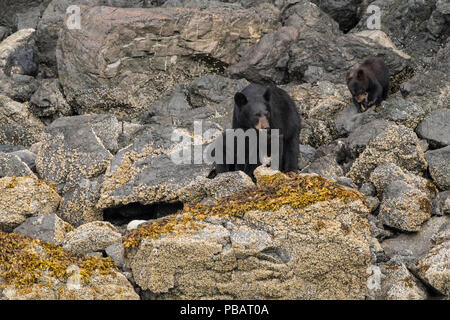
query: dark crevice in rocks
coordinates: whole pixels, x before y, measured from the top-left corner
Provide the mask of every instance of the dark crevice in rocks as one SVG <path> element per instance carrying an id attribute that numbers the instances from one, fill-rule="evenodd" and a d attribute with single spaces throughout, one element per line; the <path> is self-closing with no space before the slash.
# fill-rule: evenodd
<path id="1" fill-rule="evenodd" d="M 144 220 L 157 219 L 168 215 L 173 214 L 182 209 L 183 209 L 183 202 L 165 203 L 159 203 L 148 205 L 144 205 L 136 202 L 125 205 L 111 208 L 104 209 L 103 214 L 104 220 L 109 222 L 115 225 L 124 225 L 128 223 L 133 220 Z"/>

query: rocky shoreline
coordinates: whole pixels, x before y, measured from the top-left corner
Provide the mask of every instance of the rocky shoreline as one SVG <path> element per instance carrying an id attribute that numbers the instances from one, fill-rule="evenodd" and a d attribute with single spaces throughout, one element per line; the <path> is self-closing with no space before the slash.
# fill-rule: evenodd
<path id="1" fill-rule="evenodd" d="M 400 300 L 450 299 L 450 105 L 449 32 L 450 8 L 446 1 L 359 0 L 337 1 L 278 0 L 241 0 L 219 1 L 193 0 L 37 0 L 29 1 L 5 0 L 0 6 L 0 299 L 341 299 Z M 216 135 L 208 136 L 205 132 L 219 133 L 232 126 L 233 96 L 251 82 L 274 83 L 287 92 L 295 102 L 302 119 L 299 150 L 299 174 L 284 174 L 260 166 L 255 172 L 256 184 L 242 172 L 215 174 L 213 165 L 203 162 L 175 163 L 172 156 L 178 152 L 201 153 Z M 380 105 L 358 114 L 346 84 L 345 75 L 369 56 L 381 56 L 391 72 L 390 96 Z M 374 7 L 379 9 L 382 18 L 379 30 L 367 27 Z M 69 4 L 79 9 L 65 14 Z M 201 125 L 200 140 L 193 137 Z"/>

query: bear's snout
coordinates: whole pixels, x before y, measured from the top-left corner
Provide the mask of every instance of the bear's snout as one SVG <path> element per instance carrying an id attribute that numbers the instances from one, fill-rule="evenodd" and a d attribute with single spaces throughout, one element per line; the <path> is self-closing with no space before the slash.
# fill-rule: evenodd
<path id="1" fill-rule="evenodd" d="M 260 117 L 256 126 L 254 127 L 259 130 L 264 129 L 270 129 L 269 121 L 268 121 L 267 117 L 263 116 L 264 117 Z"/>

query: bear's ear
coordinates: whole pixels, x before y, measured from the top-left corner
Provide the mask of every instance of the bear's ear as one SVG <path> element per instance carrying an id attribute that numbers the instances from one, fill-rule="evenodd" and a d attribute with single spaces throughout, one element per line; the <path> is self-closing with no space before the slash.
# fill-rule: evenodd
<path id="1" fill-rule="evenodd" d="M 237 92 L 234 97 L 234 100 L 236 104 L 238 107 L 242 107 L 244 105 L 248 103 L 246 96 L 242 93 L 241 92 Z"/>
<path id="2" fill-rule="evenodd" d="M 268 88 L 267 88 L 263 96 L 264 99 L 268 102 L 270 101 L 271 95 L 271 91 L 270 87 Z"/>
<path id="3" fill-rule="evenodd" d="M 362 80 L 364 77 L 364 71 L 363 69 L 359 69 L 357 73 L 357 79 Z"/>

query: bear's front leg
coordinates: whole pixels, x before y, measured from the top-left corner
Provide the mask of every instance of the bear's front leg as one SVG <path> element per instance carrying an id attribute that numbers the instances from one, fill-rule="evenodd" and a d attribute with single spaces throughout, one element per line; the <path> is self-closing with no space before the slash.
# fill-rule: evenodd
<path id="1" fill-rule="evenodd" d="M 281 171 L 286 172 L 298 172 L 298 166 L 299 144 L 299 138 L 297 133 L 293 136 L 288 139 L 283 139 L 283 147 Z"/>

